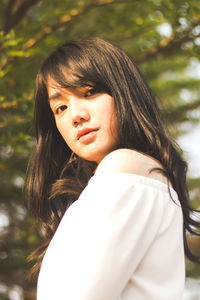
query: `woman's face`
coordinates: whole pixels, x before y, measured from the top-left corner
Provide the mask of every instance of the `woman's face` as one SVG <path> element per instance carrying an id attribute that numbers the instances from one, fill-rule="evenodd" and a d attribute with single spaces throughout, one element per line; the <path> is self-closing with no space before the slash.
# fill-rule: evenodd
<path id="1" fill-rule="evenodd" d="M 117 123 L 113 97 L 108 94 L 101 92 L 95 87 L 91 87 L 89 86 L 76 89 L 70 89 L 58 88 L 50 78 L 47 89 L 49 97 L 49 102 L 55 118 L 57 128 L 68 146 L 77 155 L 87 160 L 99 162 L 109 153 L 115 149 L 118 144 Z"/>

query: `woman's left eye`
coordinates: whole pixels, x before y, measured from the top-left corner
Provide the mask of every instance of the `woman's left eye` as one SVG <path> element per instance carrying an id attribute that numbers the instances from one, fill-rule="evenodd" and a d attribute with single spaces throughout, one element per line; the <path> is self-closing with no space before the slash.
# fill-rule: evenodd
<path id="1" fill-rule="evenodd" d="M 97 88 L 95 87 L 93 88 L 91 88 L 87 90 L 84 94 L 84 97 L 87 97 L 92 96 L 101 91 Z"/>

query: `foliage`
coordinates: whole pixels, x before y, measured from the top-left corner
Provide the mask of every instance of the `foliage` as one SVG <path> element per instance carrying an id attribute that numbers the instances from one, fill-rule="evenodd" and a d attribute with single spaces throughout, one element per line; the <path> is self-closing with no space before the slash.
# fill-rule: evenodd
<path id="1" fill-rule="evenodd" d="M 67 40 L 94 35 L 109 39 L 119 44 L 124 48 L 134 57 L 154 91 L 159 97 L 164 119 L 172 135 L 176 138 L 182 133 L 188 123 L 199 122 L 200 110 L 200 77 L 196 70 L 200 65 L 199 59 L 200 49 L 200 8 L 198 0 L 146 0 L 142 2 L 138 0 L 65 0 L 61 1 L 53 0 L 46 1 L 38 0 L 2 0 L 0 12 L 0 143 L 0 170 L 1 174 L 0 187 L 1 191 L 0 208 L 0 257 L 1 261 L 0 280 L 0 299 L 11 299 L 12 293 L 18 287 L 24 299 L 34 299 L 35 281 L 31 282 L 25 280 L 29 266 L 25 259 L 30 252 L 40 241 L 41 235 L 27 211 L 23 188 L 28 158 L 34 145 L 34 134 L 32 129 L 34 80 L 41 61 L 59 45 Z M 200 200 L 199 177 L 188 181 L 194 206 L 200 207 Z M 188 275 L 200 277 L 200 268 L 189 264 Z"/>

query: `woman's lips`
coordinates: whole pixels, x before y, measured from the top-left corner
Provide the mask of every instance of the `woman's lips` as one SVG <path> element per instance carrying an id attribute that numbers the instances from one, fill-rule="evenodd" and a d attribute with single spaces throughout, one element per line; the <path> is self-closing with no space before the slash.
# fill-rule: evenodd
<path id="1" fill-rule="evenodd" d="M 89 134 L 89 133 L 97 130 L 98 129 L 89 128 L 85 128 L 83 129 L 78 131 L 77 137 L 78 141 L 82 136 Z"/>
<path id="2" fill-rule="evenodd" d="M 96 136 L 97 129 L 84 129 L 80 131 L 79 132 L 77 138 L 80 142 L 86 144 L 92 141 L 93 141 Z"/>

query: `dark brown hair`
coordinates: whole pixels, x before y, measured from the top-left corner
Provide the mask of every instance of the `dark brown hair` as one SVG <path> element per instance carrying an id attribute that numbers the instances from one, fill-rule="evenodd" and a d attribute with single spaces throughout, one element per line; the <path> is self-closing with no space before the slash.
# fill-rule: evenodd
<path id="1" fill-rule="evenodd" d="M 46 234 L 46 241 L 32 256 L 42 258 L 49 243 L 66 209 L 77 199 L 95 170 L 96 163 L 87 161 L 78 157 L 70 150 L 57 130 L 53 114 L 48 103 L 47 82 L 49 75 L 61 88 L 75 88 L 86 85 L 90 82 L 114 97 L 118 122 L 119 148 L 128 148 L 133 149 L 153 157 L 160 162 L 164 169 L 159 170 L 165 174 L 177 193 L 182 207 L 184 222 L 184 243 L 186 256 L 194 261 L 198 261 L 197 257 L 190 252 L 185 233 L 200 234 L 194 229 L 200 227 L 199 223 L 191 218 L 191 213 L 196 211 L 190 206 L 186 181 L 187 166 L 179 154 L 178 146 L 168 137 L 162 123 L 159 109 L 153 94 L 133 60 L 124 50 L 110 42 L 97 38 L 89 38 L 87 39 L 68 42 L 54 51 L 43 63 L 37 76 L 35 96 L 35 123 L 37 143 L 29 172 L 28 189 L 31 211 L 41 222 Z M 37 262 L 35 269 L 40 268 Z"/>

